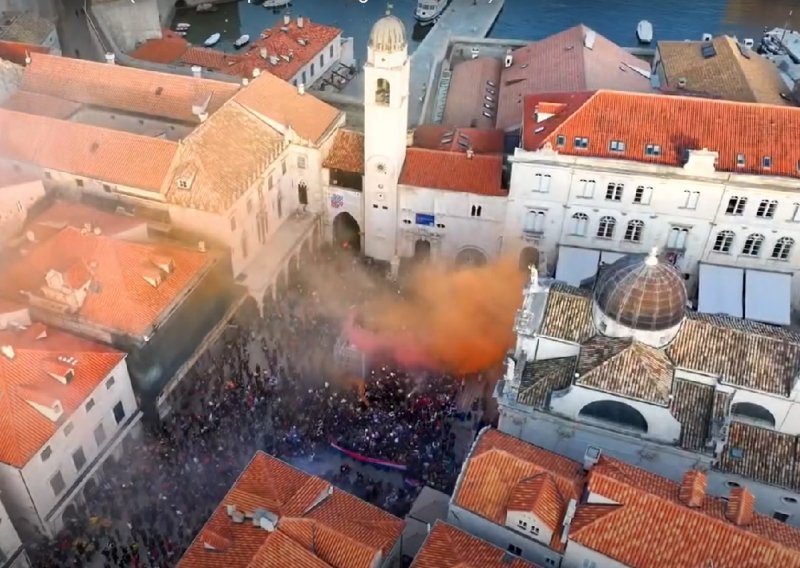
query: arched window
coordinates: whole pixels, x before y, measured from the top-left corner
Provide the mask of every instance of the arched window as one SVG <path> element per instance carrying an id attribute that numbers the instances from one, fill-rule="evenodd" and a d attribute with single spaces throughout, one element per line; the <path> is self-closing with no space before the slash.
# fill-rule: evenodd
<path id="1" fill-rule="evenodd" d="M 573 225 L 573 234 L 579 236 L 586 236 L 588 224 L 588 216 L 584 213 L 576 213 L 572 215 Z"/>
<path id="2" fill-rule="evenodd" d="M 790 256 L 792 248 L 795 243 L 794 239 L 790 237 L 782 237 L 776 241 L 770 258 L 778 260 L 788 260 Z"/>
<path id="3" fill-rule="evenodd" d="M 308 205 L 308 191 L 307 184 L 303 181 L 298 182 L 298 200 L 301 205 Z"/>
<path id="4" fill-rule="evenodd" d="M 637 410 L 631 406 L 617 401 L 605 400 L 607 401 L 597 401 L 590 403 L 583 407 L 579 413 L 579 417 L 592 419 L 608 423 L 611 425 L 644 433 L 648 432 L 648 425 L 643 415 Z"/>
<path id="5" fill-rule="evenodd" d="M 745 422 L 764 427 L 774 428 L 775 424 L 775 419 L 770 411 L 759 405 L 747 402 L 734 403 L 731 408 L 731 416 Z"/>
<path id="6" fill-rule="evenodd" d="M 735 235 L 732 231 L 725 230 L 718 233 L 716 236 L 713 248 L 713 251 L 717 252 L 728 253 L 730 252 L 734 239 Z"/>
<path id="7" fill-rule="evenodd" d="M 383 105 L 389 105 L 390 101 L 390 93 L 391 89 L 389 81 L 383 78 L 379 78 L 377 82 L 375 94 L 375 103 Z"/>
<path id="8" fill-rule="evenodd" d="M 628 222 L 625 233 L 624 238 L 625 241 L 634 242 L 639 243 L 641 240 L 644 224 L 641 220 L 632 220 Z"/>
<path id="9" fill-rule="evenodd" d="M 598 227 L 597 233 L 597 237 L 602 238 L 613 238 L 616 222 L 615 218 L 610 216 L 601 217 Z"/>
<path id="10" fill-rule="evenodd" d="M 761 248 L 764 240 L 764 236 L 760 234 L 750 234 L 746 239 L 742 250 L 742 254 L 748 256 L 759 256 Z"/>

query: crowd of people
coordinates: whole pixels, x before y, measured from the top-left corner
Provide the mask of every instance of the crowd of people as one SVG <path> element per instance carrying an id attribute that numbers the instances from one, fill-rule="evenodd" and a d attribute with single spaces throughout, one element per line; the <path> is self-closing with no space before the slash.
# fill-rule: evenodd
<path id="1" fill-rule="evenodd" d="M 292 285 L 281 300 L 268 308 L 265 318 L 238 319 L 203 356 L 172 394 L 173 410 L 160 424 L 145 427 L 137 439 L 126 439 L 120 460 L 109 459 L 84 492 L 85 500 L 55 540 L 42 539 L 27 551 L 36 567 L 94 566 L 164 568 L 174 566 L 257 449 L 289 461 L 302 458 L 310 463 L 332 452 L 331 443 L 363 455 L 406 465 L 406 483 L 393 484 L 347 464 L 323 474 L 333 483 L 400 516 L 405 515 L 420 486 L 426 483 L 444 491 L 451 491 L 461 464 L 452 425 L 457 410 L 455 402 L 464 382 L 446 375 L 416 374 L 379 363 L 359 385 L 335 379 L 330 357 L 342 323 L 319 310 L 317 283 L 301 279 Z M 342 279 L 342 295 L 354 292 Z M 349 271 L 346 265 L 340 267 L 341 275 Z M 336 286 L 329 279 L 324 286 Z"/>

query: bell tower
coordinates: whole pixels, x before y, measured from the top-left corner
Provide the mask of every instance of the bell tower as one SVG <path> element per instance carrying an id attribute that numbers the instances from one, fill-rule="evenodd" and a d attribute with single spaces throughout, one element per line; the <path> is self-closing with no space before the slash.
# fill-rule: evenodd
<path id="1" fill-rule="evenodd" d="M 410 74 L 410 65 L 404 25 L 398 18 L 388 14 L 376 22 L 371 31 L 364 70 L 365 89 L 364 98 L 364 153 L 364 186 L 365 254 L 377 260 L 392 261 L 396 255 L 398 214 L 398 183 L 406 152 L 408 121 L 408 105 Z"/>

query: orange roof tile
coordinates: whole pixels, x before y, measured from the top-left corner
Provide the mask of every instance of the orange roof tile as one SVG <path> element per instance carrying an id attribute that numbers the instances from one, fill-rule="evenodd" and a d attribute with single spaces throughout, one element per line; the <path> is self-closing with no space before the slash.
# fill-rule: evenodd
<path id="1" fill-rule="evenodd" d="M 466 192 L 490 196 L 504 196 L 508 195 L 501 187 L 503 159 L 501 155 L 485 155 L 475 154 L 471 158 L 465 154 L 455 152 L 417 148 L 408 148 L 399 183 L 410 186 Z"/>
<path id="2" fill-rule="evenodd" d="M 442 120 L 442 124 L 457 128 L 474 128 L 487 129 L 494 128 L 496 119 L 498 91 L 503 63 L 493 57 L 480 57 L 460 62 L 454 67 L 447 96 Z"/>
<path id="3" fill-rule="evenodd" d="M 774 106 L 690 97 L 608 91 L 581 94 L 531 95 L 525 98 L 525 123 L 523 131 L 523 146 L 530 151 L 550 143 L 558 153 L 627 160 L 675 166 L 681 166 L 685 161 L 685 152 L 691 149 L 706 149 L 719 153 L 717 171 L 800 177 L 800 152 L 792 142 L 800 137 L 800 108 Z M 551 103 L 568 100 L 567 110 L 537 124 L 534 117 L 536 105 L 542 102 Z M 625 145 L 625 152 L 610 151 L 611 140 L 621 140 Z M 588 149 L 575 148 L 573 140 L 578 137 L 588 138 Z M 645 154 L 646 145 L 660 145 L 660 155 Z M 647 116 L 647 121 L 629 120 L 633 116 Z M 737 165 L 738 154 L 743 154 L 745 165 Z M 770 165 L 765 169 L 762 160 L 770 157 Z M 558 136 L 563 136 L 564 146 L 558 146 Z"/>
<path id="4" fill-rule="evenodd" d="M 234 100 L 249 110 L 281 125 L 292 128 L 299 137 L 317 144 L 340 120 L 343 115 L 341 111 L 307 93 L 301 95 L 294 86 L 268 73 L 262 73 L 234 96 Z"/>
<path id="5" fill-rule="evenodd" d="M 364 137 L 363 133 L 340 129 L 335 136 L 331 149 L 323 164 L 323 168 L 335 169 L 355 173 L 364 174 Z"/>
<path id="6" fill-rule="evenodd" d="M 214 49 L 201 47 L 191 46 L 180 56 L 180 62 L 189 65 L 198 65 L 205 69 L 209 69 L 213 71 L 228 73 L 233 69 L 239 69 L 242 62 L 242 57 L 238 55 L 230 54 Z"/>
<path id="7" fill-rule="evenodd" d="M 93 229 L 98 229 L 105 235 L 117 236 L 136 229 L 146 227 L 146 222 L 142 218 L 129 215 L 114 213 L 88 206 L 78 202 L 56 200 L 52 205 L 28 222 L 26 229 L 32 231 L 37 241 L 43 241 L 56 234 L 65 227 L 83 229 L 88 225 Z"/>
<path id="8" fill-rule="evenodd" d="M 4 132 L 0 140 L 0 153 L 9 159 L 38 165 L 45 169 L 55 170 L 104 182 L 153 191 L 160 190 L 178 147 L 174 142 L 39 116 L 0 109 L 0 131 Z"/>
<path id="9" fill-rule="evenodd" d="M 741 517 L 745 521 L 750 517 L 750 523 L 740 526 L 726 520 L 726 501 L 706 495 L 699 507 L 689 507 L 682 502 L 680 484 L 604 455 L 588 474 L 588 491 L 606 498 L 620 505 L 579 505 L 570 529 L 569 540 L 594 550 L 623 564 L 643 568 L 669 566 L 769 566 L 800 567 L 800 530 L 762 515 L 748 514 Z"/>
<path id="10" fill-rule="evenodd" d="M 78 229 L 67 227 L 51 238 L 35 247 L 25 256 L 12 263 L 6 271 L 0 290 L 6 298 L 20 300 L 20 290 L 27 291 L 31 296 L 30 303 L 45 310 L 54 309 L 61 304 L 54 296 L 45 306 L 41 300 L 47 293 L 45 277 L 51 269 L 62 272 L 81 265 L 91 273 L 91 285 L 82 304 L 77 302 L 77 310 L 74 314 L 64 305 L 63 316 L 116 332 L 139 336 L 148 332 L 153 325 L 157 324 L 183 292 L 208 270 L 216 260 L 215 255 L 166 244 L 146 244 L 130 242 L 92 233 L 84 234 Z M 156 287 L 145 281 L 143 270 L 153 264 L 147 259 L 156 254 L 170 256 L 175 264 L 171 273 L 162 275 L 162 282 Z"/>
<path id="11" fill-rule="evenodd" d="M 0 40 L 0 59 L 4 59 L 19 65 L 25 65 L 27 56 L 32 53 L 50 53 L 50 48 L 40 45 L 4 40 Z"/>
<path id="12" fill-rule="evenodd" d="M 128 54 L 133 58 L 162 64 L 171 64 L 179 61 L 189 48 L 189 44 L 183 37 L 175 37 L 165 38 L 161 37 L 148 40 Z"/>
<path id="13" fill-rule="evenodd" d="M 2 103 L 1 107 L 9 110 L 48 117 L 62 119 L 67 119 L 84 105 L 57 97 L 22 90 L 18 90 Z"/>
<path id="14" fill-rule="evenodd" d="M 0 298 L 0 314 L 4 314 L 27 310 L 26 306 L 18 302 L 8 300 L 4 298 Z"/>
<path id="15" fill-rule="evenodd" d="M 341 29 L 312 22 L 305 16 L 303 27 L 299 28 L 297 19 L 291 20 L 289 24 L 285 25 L 282 20 L 263 32 L 266 37 L 257 39 L 250 44 L 248 52 L 243 56 L 251 68 L 258 67 L 286 81 L 290 80 L 302 69 L 318 56 L 324 49 L 341 35 Z M 276 56 L 279 60 L 273 65 L 269 60 L 269 56 Z M 262 56 L 262 48 L 266 49 L 267 57 L 266 61 Z M 329 53 L 322 53 L 325 60 L 329 60 Z"/>
<path id="16" fill-rule="evenodd" d="M 285 145 L 283 136 L 266 123 L 233 101 L 218 111 L 182 141 L 173 170 L 168 177 L 165 187 L 168 201 L 181 206 L 216 212 L 226 212 L 281 153 Z M 179 180 L 191 177 L 191 185 L 187 190 L 178 185 Z M 258 153 L 252 150 L 258 148 Z"/>
<path id="17" fill-rule="evenodd" d="M 650 65 L 584 25 L 578 25 L 513 51 L 513 66 L 503 69 L 500 79 L 500 87 L 496 127 L 505 130 L 517 129 L 523 122 L 523 99 L 525 95 L 536 93 L 572 92 L 602 89 L 618 89 L 624 91 L 651 92 L 652 88 L 649 79 Z M 585 46 L 586 37 L 594 38 L 591 48 Z"/>
<path id="18" fill-rule="evenodd" d="M 537 568 L 534 564 L 520 558 L 509 555 L 503 550 L 442 521 L 436 521 L 410 568 Z"/>
<path id="19" fill-rule="evenodd" d="M 13 358 L 0 353 L 0 461 L 20 469 L 39 452 L 60 426 L 76 409 L 80 408 L 88 396 L 126 355 L 103 345 L 83 340 L 51 328 L 43 335 L 41 325 L 21 331 L 0 331 L 0 345 L 13 347 Z M 47 374 L 47 369 L 55 363 L 73 370 L 74 378 L 65 384 Z M 63 412 L 58 420 L 52 420 L 33 407 L 28 401 L 49 407 L 58 402 Z M 57 361 L 59 357 L 75 358 L 74 365 Z"/>
<path id="20" fill-rule="evenodd" d="M 199 120 L 193 113 L 193 105 L 208 100 L 208 112 L 213 113 L 240 88 L 236 84 L 165 73 L 161 73 L 116 65 L 42 54 L 32 54 L 32 63 L 25 68 L 22 81 L 22 89 L 54 96 L 89 105 L 138 113 L 198 124 Z"/>
<path id="21" fill-rule="evenodd" d="M 307 474 L 271 456 L 258 451 L 181 559 L 179 566 L 187 568 L 209 568 L 223 566 L 228 568 L 296 566 L 300 568 L 369 568 L 379 555 L 386 557 L 401 537 L 403 521 L 351 495 L 334 488 L 324 480 Z M 228 505 L 235 506 L 237 511 L 251 515 L 259 508 L 277 516 L 277 529 L 271 532 L 254 526 L 251 521 L 233 523 L 227 512 Z"/>
<path id="22" fill-rule="evenodd" d="M 419 126 L 414 130 L 413 141 L 413 146 L 435 150 L 447 150 L 465 152 L 470 148 L 477 154 L 500 154 L 504 152 L 505 134 L 502 130 L 469 128 L 460 128 L 456 129 L 442 125 L 428 124 Z"/>

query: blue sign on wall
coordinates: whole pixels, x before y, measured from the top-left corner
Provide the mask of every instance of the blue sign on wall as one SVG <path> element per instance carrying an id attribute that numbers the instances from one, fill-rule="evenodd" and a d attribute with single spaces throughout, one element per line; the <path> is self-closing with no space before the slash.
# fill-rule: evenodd
<path id="1" fill-rule="evenodd" d="M 433 226 L 435 223 L 435 216 L 430 214 L 426 214 L 416 213 L 416 224 L 420 225 Z"/>

